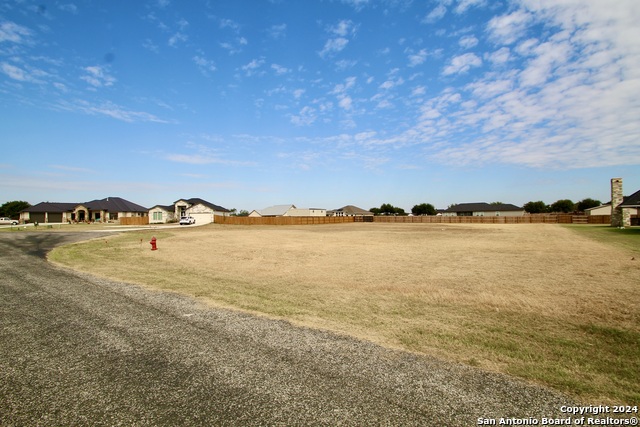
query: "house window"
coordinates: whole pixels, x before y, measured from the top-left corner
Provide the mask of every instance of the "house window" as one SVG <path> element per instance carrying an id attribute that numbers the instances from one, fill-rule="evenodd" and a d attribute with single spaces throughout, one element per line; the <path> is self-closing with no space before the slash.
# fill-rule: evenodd
<path id="1" fill-rule="evenodd" d="M 161 212 L 153 212 L 153 220 L 156 221 L 162 221 L 163 213 Z"/>

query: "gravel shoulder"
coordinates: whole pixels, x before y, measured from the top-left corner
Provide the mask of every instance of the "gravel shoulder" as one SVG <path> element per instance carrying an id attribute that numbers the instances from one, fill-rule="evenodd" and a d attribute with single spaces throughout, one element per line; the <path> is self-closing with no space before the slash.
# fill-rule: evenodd
<path id="1" fill-rule="evenodd" d="M 0 275 L 0 425 L 442 425 L 476 425 L 478 418 L 516 417 L 520 418 L 567 417 L 559 411 L 562 405 L 572 404 L 569 399 L 551 390 L 473 368 L 388 349 L 357 339 L 228 310 L 212 308 L 186 297 L 97 278 L 51 266 L 43 255 L 55 245 L 96 237 L 77 234 L 13 233 L 0 236 Z"/>

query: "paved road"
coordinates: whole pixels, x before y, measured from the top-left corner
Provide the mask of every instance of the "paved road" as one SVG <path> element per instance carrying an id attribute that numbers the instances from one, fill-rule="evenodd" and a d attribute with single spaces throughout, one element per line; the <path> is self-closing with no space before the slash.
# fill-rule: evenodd
<path id="1" fill-rule="evenodd" d="M 476 425 L 479 418 L 559 416 L 559 407 L 568 401 L 551 391 L 466 367 L 386 349 L 369 343 L 316 330 L 295 327 L 286 322 L 268 320 L 231 311 L 208 308 L 187 298 L 82 275 L 49 265 L 43 257 L 55 245 L 97 236 L 77 233 L 17 232 L 0 234 L 0 426 L 161 425 L 182 426 L 201 425 L 266 425 L 299 426 L 322 425 Z"/>

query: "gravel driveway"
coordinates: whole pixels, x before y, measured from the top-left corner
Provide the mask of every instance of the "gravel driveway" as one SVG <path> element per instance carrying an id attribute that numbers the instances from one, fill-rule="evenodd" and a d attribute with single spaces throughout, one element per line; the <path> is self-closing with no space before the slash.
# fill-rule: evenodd
<path id="1" fill-rule="evenodd" d="M 97 236 L 80 233 L 14 232 L 0 235 L 0 426 L 48 425 L 172 425 L 280 425 L 284 426 L 341 425 L 455 426 L 476 425 L 478 418 L 535 417 L 562 416 L 560 406 L 570 403 L 567 398 L 549 390 L 472 368 L 384 348 L 347 337 L 227 310 L 213 309 L 178 295 L 150 291 L 131 285 L 108 281 L 54 267 L 43 259 L 47 251 L 56 245 Z"/>

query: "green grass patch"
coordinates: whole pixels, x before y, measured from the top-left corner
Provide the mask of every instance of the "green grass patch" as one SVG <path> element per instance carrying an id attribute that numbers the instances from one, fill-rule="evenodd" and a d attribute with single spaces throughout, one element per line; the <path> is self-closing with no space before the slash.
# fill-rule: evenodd
<path id="1" fill-rule="evenodd" d="M 640 255 L 640 227 L 627 227 L 622 229 L 605 225 L 565 225 L 565 227 L 588 238 L 596 240 L 603 243 L 615 246 L 620 248 L 625 249 Z"/>

